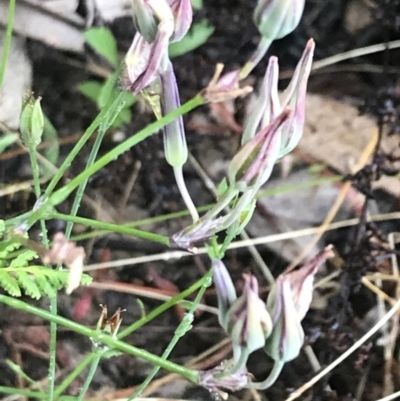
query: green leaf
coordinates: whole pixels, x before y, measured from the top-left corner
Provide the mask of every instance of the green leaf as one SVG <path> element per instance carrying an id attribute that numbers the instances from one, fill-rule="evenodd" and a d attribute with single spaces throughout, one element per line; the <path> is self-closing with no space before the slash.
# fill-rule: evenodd
<path id="1" fill-rule="evenodd" d="M 17 141 L 19 137 L 18 134 L 14 133 L 4 133 L 0 138 L 0 153 L 1 153 L 9 146 Z"/>
<path id="2" fill-rule="evenodd" d="M 1 220 L 0 218 L 0 237 L 3 236 L 3 235 L 5 231 L 5 224 L 4 220 Z"/>
<path id="3" fill-rule="evenodd" d="M 105 58 L 115 69 L 118 65 L 118 60 L 117 45 L 116 41 L 110 30 L 104 28 L 94 27 L 96 28 L 91 28 L 84 33 L 84 36 L 87 43 L 89 45 L 99 54 Z"/>
<path id="4" fill-rule="evenodd" d="M 39 299 L 41 296 L 41 292 L 39 288 L 36 284 L 33 277 L 32 279 L 29 274 L 26 271 L 22 270 L 17 270 L 14 274 L 21 288 L 24 290 L 27 295 L 33 297 L 31 298 Z"/>
<path id="5" fill-rule="evenodd" d="M 203 8 L 203 1 L 201 0 L 191 0 L 192 8 L 195 10 L 199 10 Z"/>
<path id="6" fill-rule="evenodd" d="M 213 33 L 215 29 L 213 26 L 209 25 L 208 21 L 205 19 L 200 22 L 193 25 L 189 32 L 185 35 L 181 41 L 173 43 L 169 46 L 169 55 L 171 58 L 176 57 L 189 52 L 204 44 Z"/>
<path id="7" fill-rule="evenodd" d="M 3 270 L 0 270 L 0 286 L 4 288 L 4 290 L 10 294 L 12 296 L 16 297 L 20 297 L 21 293 L 19 285 L 16 279 L 12 277 L 9 273 Z"/>
<path id="8" fill-rule="evenodd" d="M 100 83 L 96 81 L 86 81 L 78 85 L 78 89 L 81 93 L 92 101 L 99 107 L 99 99 L 100 95 L 103 85 Z"/>

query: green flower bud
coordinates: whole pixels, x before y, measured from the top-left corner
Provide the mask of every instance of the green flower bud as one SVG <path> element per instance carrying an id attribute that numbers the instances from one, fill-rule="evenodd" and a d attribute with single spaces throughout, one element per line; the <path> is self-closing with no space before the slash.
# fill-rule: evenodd
<path id="1" fill-rule="evenodd" d="M 32 93 L 29 93 L 23 101 L 21 114 L 20 121 L 20 129 L 22 136 L 23 141 L 26 146 L 30 148 L 35 148 L 41 143 L 41 139 L 44 127 L 44 118 L 40 103 L 41 99 L 40 97 L 36 99 L 34 98 Z"/>
<path id="2" fill-rule="evenodd" d="M 304 10 L 305 0 L 259 0 L 253 15 L 254 21 L 262 36 L 272 40 L 280 39 L 292 32 L 298 25 Z"/>

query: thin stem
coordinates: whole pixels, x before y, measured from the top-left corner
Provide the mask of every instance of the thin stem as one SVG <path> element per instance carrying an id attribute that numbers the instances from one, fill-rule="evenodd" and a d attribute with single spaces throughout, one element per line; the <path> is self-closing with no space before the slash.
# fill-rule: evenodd
<path id="1" fill-rule="evenodd" d="M 174 336 L 162 355 L 162 357 L 165 361 L 167 359 L 177 343 L 182 336 L 192 328 L 191 323 L 193 319 L 193 315 L 198 305 L 201 301 L 204 294 L 207 288 L 211 284 L 211 280 L 213 271 L 211 269 L 204 277 L 204 279 L 202 287 L 198 293 L 191 307 L 185 317 L 179 325 L 175 331 L 175 335 Z M 136 389 L 132 395 L 127 401 L 131 401 L 140 395 L 142 392 L 148 385 L 159 371 L 159 366 L 155 366 L 140 386 Z"/>
<path id="2" fill-rule="evenodd" d="M 10 0 L 9 3 L 7 22 L 7 28 L 5 37 L 4 42 L 3 51 L 1 59 L 0 70 L 0 89 L 2 86 L 6 69 L 9 53 L 11 47 L 13 27 L 14 23 L 14 16 L 15 12 L 16 0 Z"/>
<path id="3" fill-rule="evenodd" d="M 175 373 L 195 383 L 198 383 L 198 372 L 196 371 L 166 360 L 147 351 L 133 346 L 116 339 L 109 335 L 101 331 L 92 329 L 57 315 L 54 315 L 47 311 L 28 304 L 20 300 L 4 295 L 0 294 L 0 302 L 1 302 L 11 307 L 39 317 L 54 323 L 58 324 L 108 346 L 112 349 L 118 350 L 145 360 L 152 364 L 156 365 L 172 373 Z"/>
<path id="4" fill-rule="evenodd" d="M 40 392 L 23 389 L 10 387 L 4 386 L 0 386 L 0 394 L 4 394 L 19 395 L 27 397 L 42 399 L 45 397 L 43 393 Z"/>
<path id="5" fill-rule="evenodd" d="M 72 215 L 68 215 L 59 213 L 52 213 L 46 216 L 46 219 L 58 219 L 69 222 L 74 223 L 82 224 L 86 226 L 103 229 L 115 233 L 125 234 L 139 238 L 145 239 L 151 241 L 160 243 L 169 246 L 169 238 L 162 235 L 127 227 L 126 226 L 109 223 L 102 222 L 95 220 Z"/>
<path id="6" fill-rule="evenodd" d="M 284 362 L 279 361 L 275 361 L 272 369 L 268 377 L 262 382 L 258 382 L 248 383 L 246 387 L 250 389 L 263 390 L 264 390 L 270 387 L 275 383 L 279 376 L 283 368 L 284 364 Z"/>
<path id="7" fill-rule="evenodd" d="M 96 352 L 93 352 L 80 362 L 78 366 L 72 371 L 56 389 L 54 393 L 54 399 L 58 399 L 60 396 L 68 387 L 75 379 L 93 360 L 96 356 Z"/>
<path id="8" fill-rule="evenodd" d="M 54 189 L 65 173 L 77 155 L 101 123 L 108 112 L 111 106 L 110 105 L 103 108 L 95 119 L 92 123 L 86 130 L 72 150 L 68 155 L 50 182 L 46 189 L 45 194 L 48 198 L 51 195 Z M 120 93 L 115 102 L 122 103 L 123 97 L 123 93 Z"/>
<path id="9" fill-rule="evenodd" d="M 123 330 L 118 333 L 117 338 L 121 340 L 128 335 L 137 330 L 170 308 L 176 305 L 180 301 L 184 299 L 194 292 L 204 284 L 208 277 L 204 276 L 199 280 L 187 289 L 173 297 L 152 311 Z M 96 354 L 93 352 L 86 357 L 67 377 L 58 387 L 55 392 L 55 398 L 58 398 L 64 391 L 86 367 L 92 361 Z"/>
<path id="10" fill-rule="evenodd" d="M 254 52 L 251 57 L 242 68 L 240 72 L 239 79 L 241 80 L 247 77 L 264 56 L 268 50 L 272 42 L 272 40 L 271 39 L 266 37 L 262 37 L 258 45 L 256 50 Z"/>
<path id="11" fill-rule="evenodd" d="M 184 114 L 201 105 L 206 101 L 204 99 L 200 94 L 187 102 L 179 108 L 170 113 L 164 117 L 147 126 L 133 136 L 129 138 L 103 156 L 88 168 L 69 182 L 62 188 L 53 193 L 44 203 L 40 208 L 32 213 L 28 219 L 27 224 L 31 226 L 45 214 L 49 206 L 56 206 L 62 202 L 79 186 L 81 182 L 87 179 L 128 150 L 156 132 L 179 116 Z"/>
<path id="12" fill-rule="evenodd" d="M 100 351 L 96 352 L 91 364 L 91 366 L 85 381 L 77 398 L 77 401 L 82 401 L 93 379 L 95 373 L 97 369 L 102 356 L 103 356 L 104 352 L 98 352 Z"/>
<path id="13" fill-rule="evenodd" d="M 183 175 L 183 171 L 182 166 L 178 166 L 180 167 L 175 167 L 173 168 L 176 181 L 179 190 L 187 208 L 193 220 L 193 222 L 195 222 L 199 219 L 199 215 L 191 197 L 187 189 L 185 181 Z"/>

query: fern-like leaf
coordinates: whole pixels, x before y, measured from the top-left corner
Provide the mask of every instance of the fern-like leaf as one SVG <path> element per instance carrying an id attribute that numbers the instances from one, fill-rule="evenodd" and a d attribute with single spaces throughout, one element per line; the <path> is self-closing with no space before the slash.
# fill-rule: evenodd
<path id="1" fill-rule="evenodd" d="M 36 258 L 37 258 L 37 252 L 36 252 L 32 250 L 26 250 L 20 254 L 15 258 L 11 261 L 11 263 L 9 267 L 12 268 L 24 267 L 28 266 L 29 262 Z"/>
<path id="2" fill-rule="evenodd" d="M 20 287 L 16 279 L 9 274 L 5 269 L 1 269 L 0 272 L 0 286 L 2 286 L 6 292 L 7 292 L 12 296 L 16 297 L 20 297 L 21 296 L 21 292 Z"/>
<path id="3" fill-rule="evenodd" d="M 57 292 L 55 288 L 50 284 L 46 276 L 41 274 L 35 275 L 35 277 L 36 283 L 40 289 L 42 294 L 50 298 L 54 298 L 57 294 Z"/>
<path id="4" fill-rule="evenodd" d="M 34 278 L 30 276 L 27 272 L 21 269 L 15 272 L 15 276 L 20 286 L 25 292 L 25 293 L 33 298 L 38 299 L 41 297 L 41 292 L 39 288 L 35 282 Z"/>

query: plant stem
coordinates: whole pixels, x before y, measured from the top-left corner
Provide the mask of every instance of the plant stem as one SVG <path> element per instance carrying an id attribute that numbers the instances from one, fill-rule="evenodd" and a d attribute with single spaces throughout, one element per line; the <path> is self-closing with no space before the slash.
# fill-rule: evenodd
<path id="1" fill-rule="evenodd" d="M 211 280 L 213 271 L 211 269 L 204 277 L 203 284 L 194 301 L 191 307 L 180 324 L 175 331 L 175 335 L 174 336 L 162 355 L 162 359 L 166 360 L 179 340 L 185 333 L 191 329 L 191 323 L 193 319 L 193 315 L 205 292 L 208 286 L 211 284 Z M 138 397 L 151 381 L 159 371 L 159 366 L 155 366 L 146 378 L 138 388 L 134 392 L 131 397 L 129 397 L 128 401 L 132 401 L 134 398 Z"/>
<path id="2" fill-rule="evenodd" d="M 276 381 L 284 366 L 284 362 L 279 361 L 275 361 L 272 369 L 270 373 L 266 379 L 262 382 L 258 382 L 248 383 L 246 387 L 246 388 L 260 390 L 264 390 L 272 386 Z"/>
<path id="3" fill-rule="evenodd" d="M 256 49 L 249 60 L 246 63 L 242 68 L 240 72 L 239 79 L 242 80 L 246 78 L 255 67 L 261 60 L 264 56 L 268 50 L 272 42 L 272 40 L 271 39 L 266 37 L 262 37 Z"/>
<path id="4" fill-rule="evenodd" d="M 97 351 L 92 359 L 92 361 L 91 366 L 85 381 L 77 398 L 77 401 L 82 401 L 93 379 L 95 373 L 97 369 L 102 356 L 103 356 L 104 352 Z"/>
<path id="5" fill-rule="evenodd" d="M 57 315 L 54 315 L 47 311 L 28 304 L 20 300 L 4 295 L 0 294 L 0 302 L 1 302 L 11 307 L 39 317 L 54 323 L 58 324 L 106 345 L 113 349 L 118 350 L 145 360 L 166 370 L 179 375 L 195 383 L 198 383 L 198 372 L 196 371 L 166 360 L 147 351 L 133 346 L 114 338 L 111 336 L 101 331 L 92 329 Z"/>
<path id="6" fill-rule="evenodd" d="M 193 222 L 195 222 L 199 219 L 199 215 L 191 197 L 188 191 L 183 175 L 183 171 L 182 166 L 178 166 L 180 167 L 174 167 L 173 169 L 175 177 L 176 182 L 179 190 L 187 208 L 193 220 Z"/>
<path id="7" fill-rule="evenodd" d="M 125 227 L 127 226 L 115 224 L 102 222 L 77 216 L 58 213 L 52 213 L 46 216 L 46 219 L 58 219 L 74 223 L 83 224 L 83 225 L 107 230 L 116 233 L 124 234 L 140 238 L 151 241 L 156 242 L 169 246 L 170 241 L 168 237 L 162 235 L 136 229 Z"/>
<path id="8" fill-rule="evenodd" d="M 6 394 L 17 395 L 17 394 L 22 396 L 34 398 L 43 399 L 44 397 L 43 393 L 40 392 L 17 388 L 2 386 L 0 386 L 0 394 Z"/>
<path id="9" fill-rule="evenodd" d="M 151 321 L 165 311 L 174 306 L 180 301 L 184 299 L 199 288 L 203 286 L 208 277 L 204 276 L 199 280 L 187 289 L 168 300 L 145 316 L 138 320 L 128 327 L 118 333 L 117 337 L 120 341 L 125 337 Z M 86 367 L 92 361 L 96 354 L 93 352 L 86 357 L 67 377 L 58 387 L 55 392 L 55 398 L 57 399 L 63 392 Z"/>
<path id="10" fill-rule="evenodd" d="M 72 150 L 68 155 L 50 182 L 46 189 L 45 194 L 48 198 L 51 195 L 54 189 L 69 167 L 77 155 L 91 136 L 102 122 L 109 110 L 111 105 L 104 107 L 92 123 L 81 137 Z M 123 94 L 121 93 L 116 100 L 122 103 Z"/>
<path id="11" fill-rule="evenodd" d="M 54 192 L 44 203 L 40 208 L 32 213 L 29 217 L 27 223 L 29 227 L 42 217 L 43 214 L 48 210 L 49 206 L 56 206 L 62 202 L 84 181 L 125 152 L 156 132 L 179 116 L 180 116 L 205 103 L 204 99 L 200 94 L 195 97 L 164 117 L 150 124 L 133 136 L 129 138 L 103 156 L 90 167 L 74 178 L 62 188 Z M 50 194 L 51 190 L 46 190 L 46 194 Z"/>
<path id="12" fill-rule="evenodd" d="M 16 0 L 10 0 L 9 3 L 7 22 L 7 28 L 3 47 L 3 51 L 1 59 L 0 70 L 0 89 L 2 86 L 5 74 L 8 58 L 12 40 L 12 36 L 14 21 L 15 8 L 16 4 Z"/>

